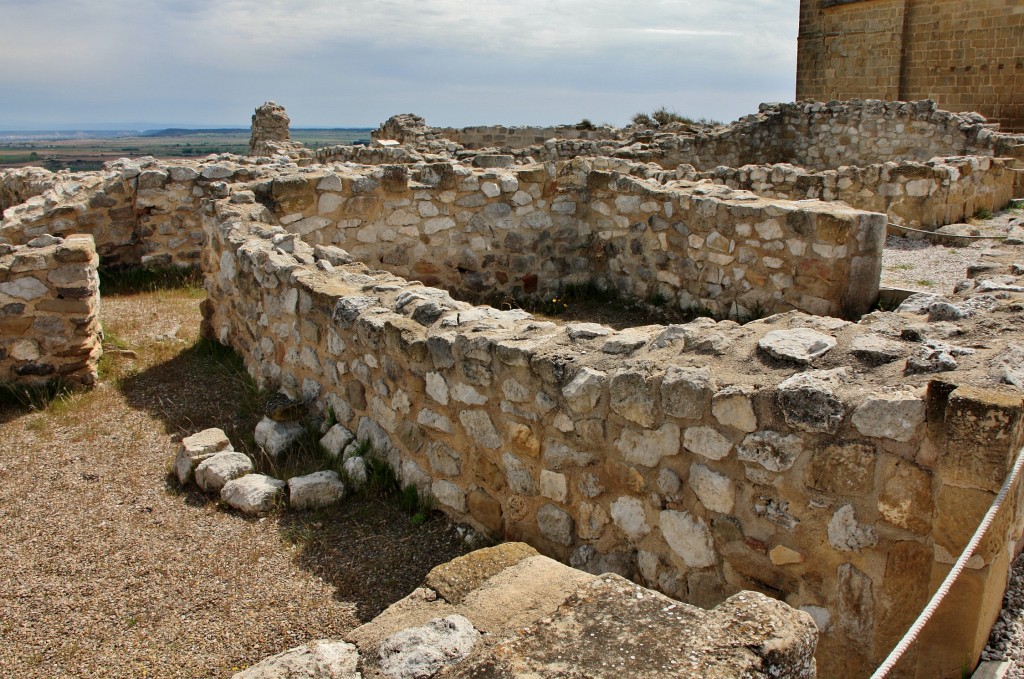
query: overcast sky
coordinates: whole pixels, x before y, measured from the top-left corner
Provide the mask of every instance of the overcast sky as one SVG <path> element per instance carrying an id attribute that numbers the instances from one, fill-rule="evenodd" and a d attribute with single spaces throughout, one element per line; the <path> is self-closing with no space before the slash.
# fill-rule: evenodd
<path id="1" fill-rule="evenodd" d="M 665 106 L 688 115 L 730 120 L 754 111 L 760 102 L 794 99 L 798 0 L 287 0 L 0 0 L 0 129 L 41 129 L 66 124 L 125 123 L 248 125 L 253 108 L 267 99 L 285 105 L 294 126 L 374 127 L 392 114 L 414 112 L 436 125 L 577 123 L 582 118 L 622 125 L 637 111 Z"/>

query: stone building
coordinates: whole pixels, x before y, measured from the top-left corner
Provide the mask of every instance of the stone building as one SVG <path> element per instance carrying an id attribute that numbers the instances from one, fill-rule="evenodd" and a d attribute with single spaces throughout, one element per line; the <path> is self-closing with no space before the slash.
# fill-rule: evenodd
<path id="1" fill-rule="evenodd" d="M 801 0 L 796 98 L 800 100 L 827 100 L 868 99 L 899 100 L 934 99 L 941 109 L 953 111 L 977 111 L 1008 130 L 1024 130 L 1024 4 L 1019 0 Z"/>

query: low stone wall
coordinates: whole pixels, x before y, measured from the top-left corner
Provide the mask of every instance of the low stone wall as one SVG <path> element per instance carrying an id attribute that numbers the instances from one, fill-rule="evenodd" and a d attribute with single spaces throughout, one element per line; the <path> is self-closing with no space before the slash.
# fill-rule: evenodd
<path id="1" fill-rule="evenodd" d="M 98 259 L 92 239 L 87 236 L 74 236 L 64 239 L 43 236 L 23 246 L 0 245 L 0 383 L 37 384 L 58 379 L 72 386 L 90 386 L 96 382 L 102 335 L 98 316 L 100 299 L 97 272 Z"/>
<path id="2" fill-rule="evenodd" d="M 751 194 L 711 186 L 667 185 L 597 169 L 591 161 L 525 166 L 506 171 L 487 171 L 446 164 L 426 165 L 410 175 L 401 167 L 285 176 L 250 185 L 261 202 L 268 205 L 287 230 L 312 243 L 337 245 L 360 261 L 377 264 L 394 273 L 469 296 L 557 295 L 565 284 L 597 281 L 638 299 L 657 293 L 681 307 L 703 306 L 723 315 L 741 316 L 756 310 L 773 312 L 795 308 L 817 314 L 857 316 L 871 309 L 877 293 L 886 218 L 836 205 L 763 200 Z"/>
<path id="3" fill-rule="evenodd" d="M 316 161 L 321 164 L 336 163 L 354 163 L 366 165 L 409 164 L 425 161 L 424 155 L 404 147 L 370 147 L 358 145 L 336 145 L 317 149 L 315 153 Z"/>
<path id="4" fill-rule="evenodd" d="M 928 230 L 964 221 L 982 208 L 993 212 L 1005 208 L 1014 196 L 1014 185 L 1021 170 L 1012 169 L 1007 159 L 975 156 L 933 159 L 925 163 L 904 162 L 865 166 L 848 166 L 835 170 L 812 172 L 788 164 L 756 166 L 750 165 L 738 168 L 719 167 L 712 171 L 698 172 L 687 166 L 677 168 L 679 178 L 695 181 L 705 179 L 737 189 L 748 190 L 764 197 L 797 200 L 841 201 L 857 209 L 886 213 L 892 223 Z"/>
<path id="5" fill-rule="evenodd" d="M 706 172 L 717 167 L 787 163 L 813 170 L 829 170 L 848 165 L 869 165 L 897 161 L 927 162 L 930 158 L 965 155 L 1008 156 L 1024 164 L 1024 135 L 1001 133 L 977 114 L 961 114 L 938 110 L 931 100 L 911 102 L 853 101 L 841 102 L 805 102 L 761 105 L 759 112 L 705 132 L 687 133 L 610 128 L 578 134 L 571 128 L 556 128 L 550 136 L 522 145 L 504 143 L 518 150 L 516 155 L 542 161 L 560 161 L 582 156 L 616 156 L 642 162 L 655 162 L 670 170 L 684 163 Z M 399 135 L 404 143 L 423 148 L 453 135 L 452 141 L 463 140 L 462 131 L 427 127 L 421 117 L 405 116 L 388 126 L 386 132 Z M 487 128 L 497 147 L 499 138 L 509 142 L 520 139 L 519 135 L 499 135 L 496 128 Z"/>
<path id="6" fill-rule="evenodd" d="M 743 326 L 704 319 L 682 326 L 652 326 L 617 332 L 594 324 L 556 325 L 518 311 L 504 312 L 453 301 L 447 293 L 353 264 L 327 246 L 309 246 L 276 225 L 272 214 L 243 193 L 208 206 L 204 221 L 211 241 L 203 259 L 208 291 L 204 332 L 236 348 L 262 386 L 280 387 L 370 441 L 408 483 L 430 492 L 444 510 L 497 536 L 527 541 L 545 552 L 592 572 L 617 571 L 693 604 L 710 607 L 742 588 L 766 592 L 810 613 L 823 631 L 817 656 L 822 676 L 866 676 L 902 635 L 971 535 L 1024 442 L 1021 393 L 990 378 L 990 366 L 1000 365 L 1005 345 L 973 343 L 988 333 L 983 322 L 961 321 L 960 346 L 919 342 L 945 332 L 908 307 L 900 313 L 873 313 L 857 324 L 790 313 Z M 941 677 L 978 657 L 1000 604 L 1014 542 L 1021 532 L 1019 492 L 928 629 L 901 676 Z M 1014 314 L 1011 302 L 990 299 L 987 314 Z M 806 353 L 784 348 L 792 340 Z"/>
<path id="7" fill-rule="evenodd" d="M 197 265 L 204 238 L 198 207 L 204 197 L 227 195 L 227 182 L 248 181 L 272 171 L 270 164 L 252 164 L 235 156 L 221 160 L 163 162 L 150 158 L 116 161 L 100 172 L 69 175 L 57 174 L 43 192 L 7 210 L 0 225 L 0 243 L 24 244 L 43 234 L 58 235 L 87 234 L 93 237 L 104 266 L 145 265 Z"/>

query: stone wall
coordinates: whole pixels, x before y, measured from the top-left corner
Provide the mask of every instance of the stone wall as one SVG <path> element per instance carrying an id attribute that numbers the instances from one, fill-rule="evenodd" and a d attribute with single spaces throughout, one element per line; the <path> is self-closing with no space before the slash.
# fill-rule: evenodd
<path id="1" fill-rule="evenodd" d="M 589 140 L 622 139 L 627 133 L 623 130 L 605 125 L 597 127 L 581 127 L 574 125 L 540 126 L 507 126 L 499 125 L 458 128 L 430 128 L 422 117 L 411 114 L 399 114 L 388 119 L 371 136 L 376 140 L 391 140 L 414 146 L 424 146 L 433 141 L 450 141 L 468 149 L 495 148 L 524 148 L 543 143 L 550 139 L 576 139 Z"/>
<path id="2" fill-rule="evenodd" d="M 37 384 L 58 379 L 71 386 L 90 386 L 96 382 L 102 335 L 98 316 L 100 299 L 97 272 L 98 258 L 92 240 L 87 236 L 73 236 L 66 239 L 41 236 L 22 246 L 0 245 L 0 383 Z"/>
<path id="3" fill-rule="evenodd" d="M 1024 131 L 1024 89 L 1020 86 L 1024 75 L 1024 10 L 1004 0 L 881 0 L 838 4 L 822 0 L 801 0 L 796 99 L 827 100 L 866 98 L 893 100 L 933 99 L 950 111 L 977 111 L 1009 130 Z"/>
<path id="4" fill-rule="evenodd" d="M 976 343 L 989 332 L 966 315 L 978 303 L 997 315 L 1013 314 L 1012 304 L 989 298 L 949 305 L 963 312 L 956 346 L 918 340 L 943 336 L 943 323 L 926 324 L 918 309 L 945 319 L 928 304 L 865 317 L 859 324 L 789 313 L 742 326 L 702 319 L 683 326 L 650 326 L 617 332 L 597 325 L 541 323 L 521 311 L 507 312 L 455 302 L 447 293 L 352 263 L 330 247 L 307 245 L 275 224 L 273 215 L 244 192 L 205 208 L 210 242 L 203 259 L 208 291 L 204 332 L 236 348 L 262 386 L 279 386 L 372 443 L 408 483 L 430 491 L 442 509 L 497 536 L 527 541 L 545 552 L 592 572 L 616 571 L 694 604 L 710 607 L 742 588 L 766 592 L 812 615 L 823 632 L 817 656 L 822 676 L 866 676 L 902 635 L 965 544 L 997 491 L 1024 439 L 1021 391 L 1000 385 L 987 366 L 999 364 L 1005 345 Z M 1014 541 L 1021 533 L 1019 492 L 898 676 L 943 677 L 978 656 L 1001 602 Z"/>
<path id="5" fill-rule="evenodd" d="M 8 170 L 0 170 L 0 215 L 9 208 L 24 202 L 43 193 L 52 187 L 59 175 L 53 173 L 40 167 L 26 167 Z"/>
<path id="6" fill-rule="evenodd" d="M 116 161 L 100 172 L 53 176 L 42 193 L 6 210 L 0 226 L 0 243 L 23 244 L 43 234 L 59 235 L 87 234 L 92 236 L 105 266 L 142 265 L 196 265 L 204 239 L 198 208 L 201 198 L 227 194 L 227 182 L 250 180 L 268 171 L 273 165 L 252 165 L 230 156 L 220 160 L 166 162 L 148 158 Z"/>
<path id="7" fill-rule="evenodd" d="M 892 223 L 927 230 L 964 221 L 981 208 L 994 212 L 1005 208 L 1014 196 L 1014 186 L 1023 170 L 1012 169 L 1006 159 L 986 157 L 935 158 L 925 163 L 904 162 L 865 166 L 847 166 L 837 170 L 810 172 L 792 165 L 753 165 L 737 168 L 719 167 L 712 171 L 698 172 L 682 165 L 676 170 L 679 178 L 695 181 L 705 179 L 737 189 L 748 190 L 764 197 L 797 200 L 811 199 L 843 202 L 858 209 L 886 213 Z"/>
<path id="8" fill-rule="evenodd" d="M 558 294 L 567 283 L 599 282 L 637 299 L 658 293 L 680 308 L 704 307 L 722 315 L 737 316 L 797 308 L 811 313 L 855 317 L 868 311 L 876 299 L 885 226 L 885 216 L 817 202 L 768 201 L 747 193 L 712 186 L 666 185 L 596 169 L 583 159 L 566 163 L 517 167 L 509 171 L 476 170 L 451 164 L 428 165 L 409 175 L 404 167 L 284 176 L 250 185 L 287 230 L 312 243 L 340 246 L 356 259 L 464 295 L 510 296 Z"/>

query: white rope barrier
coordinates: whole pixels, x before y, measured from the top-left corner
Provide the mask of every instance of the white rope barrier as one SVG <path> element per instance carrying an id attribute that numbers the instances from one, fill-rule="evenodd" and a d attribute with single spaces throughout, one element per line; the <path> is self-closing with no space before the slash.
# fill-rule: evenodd
<path id="1" fill-rule="evenodd" d="M 931 618 L 951 588 L 954 582 L 965 568 L 991 525 L 1024 466 L 1024 447 L 1017 454 L 1015 464 L 996 497 L 964 551 L 920 615 L 902 639 L 871 677 L 871 679 L 882 679 L 888 675 L 905 653 L 916 640 L 921 631 Z"/>

